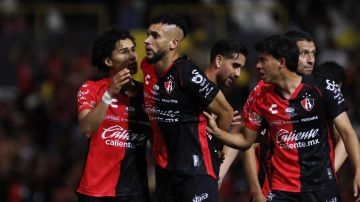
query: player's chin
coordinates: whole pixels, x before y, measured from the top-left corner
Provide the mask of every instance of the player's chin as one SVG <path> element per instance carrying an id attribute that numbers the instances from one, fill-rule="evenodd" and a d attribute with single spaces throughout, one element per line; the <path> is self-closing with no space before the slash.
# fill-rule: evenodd
<path id="1" fill-rule="evenodd" d="M 308 68 L 304 68 L 304 72 L 307 76 L 308 75 L 312 74 L 313 71 L 313 67 L 306 67 Z"/>
<path id="2" fill-rule="evenodd" d="M 130 74 L 136 74 L 137 72 L 137 64 L 136 63 L 132 65 L 131 65 L 127 68 L 130 72 Z"/>
<path id="3" fill-rule="evenodd" d="M 228 88 L 232 86 L 233 84 L 233 80 L 232 79 L 228 79 L 226 83 L 225 81 L 224 87 Z"/>
<path id="4" fill-rule="evenodd" d="M 137 69 L 129 69 L 131 75 L 136 74 L 137 73 Z"/>
<path id="5" fill-rule="evenodd" d="M 150 51 L 148 52 L 146 52 L 146 58 L 150 60 L 152 60 L 154 57 L 154 53 Z"/>

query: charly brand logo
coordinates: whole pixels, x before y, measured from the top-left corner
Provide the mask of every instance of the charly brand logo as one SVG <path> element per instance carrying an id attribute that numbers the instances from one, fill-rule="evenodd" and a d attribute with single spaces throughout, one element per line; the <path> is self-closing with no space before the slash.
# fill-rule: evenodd
<path id="1" fill-rule="evenodd" d="M 277 114 L 278 112 L 279 111 L 275 108 L 277 108 L 277 104 L 273 104 L 269 107 L 269 111 L 273 114 Z"/>
<path id="2" fill-rule="evenodd" d="M 200 202 L 208 198 L 208 196 L 209 198 L 208 193 L 203 193 L 198 196 L 196 194 L 195 197 L 191 200 L 194 202 Z"/>
<path id="3" fill-rule="evenodd" d="M 117 105 L 118 99 L 114 98 L 112 98 L 111 101 L 110 106 L 113 108 L 118 108 L 118 103 Z"/>
<path id="4" fill-rule="evenodd" d="M 174 90 L 175 86 L 175 82 L 173 80 L 174 78 L 170 75 L 167 79 L 169 80 L 165 82 L 164 81 L 164 86 L 167 93 L 169 94 Z"/>
<path id="5" fill-rule="evenodd" d="M 308 131 L 301 131 L 299 132 L 295 130 L 293 131 L 288 131 L 284 129 L 280 129 L 276 134 L 276 143 L 280 145 L 280 148 L 286 149 L 301 148 L 302 148 L 319 144 L 319 139 L 315 139 L 319 134 L 319 129 L 312 129 Z"/>

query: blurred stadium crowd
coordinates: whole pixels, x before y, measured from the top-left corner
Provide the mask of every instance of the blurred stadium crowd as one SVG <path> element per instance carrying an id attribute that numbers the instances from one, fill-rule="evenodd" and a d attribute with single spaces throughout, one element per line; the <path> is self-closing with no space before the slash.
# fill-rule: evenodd
<path id="1" fill-rule="evenodd" d="M 55 1 L 43 0 L 1 0 L 0 5 L 0 201 L 22 202 L 33 201 L 39 202 L 48 201 L 61 202 L 76 200 L 75 190 L 80 178 L 87 145 L 87 141 L 79 133 L 77 118 L 76 93 L 80 86 L 86 79 L 99 77 L 97 70 L 92 67 L 90 60 L 91 45 L 97 34 L 113 26 L 130 29 L 136 37 L 139 59 L 143 58 L 146 21 L 152 16 L 160 13 L 182 15 L 187 21 L 190 28 L 190 34 L 182 50 L 192 58 L 198 66 L 205 68 L 209 61 L 209 49 L 215 40 L 225 37 L 237 38 L 243 41 L 250 51 L 247 68 L 243 70 L 236 86 L 225 92 L 234 108 L 240 109 L 249 91 L 257 81 L 254 65 L 256 56 L 252 49 L 256 41 L 273 34 L 283 33 L 291 29 L 301 29 L 314 35 L 318 47 L 317 64 L 327 61 L 336 61 L 346 69 L 345 95 L 349 106 L 349 114 L 356 130 L 360 135 L 360 79 L 357 79 L 360 74 L 360 2 L 355 0 L 336 1 L 332 0 L 208 0 L 167 0 L 112 0 L 104 2 L 100 0 Z M 241 167 L 241 163 L 238 159 L 223 183 L 221 194 L 222 202 L 242 201 L 247 199 L 247 186 Z M 351 201 L 351 182 L 352 172 L 347 162 L 339 173 L 340 188 L 345 202 Z M 149 165 L 150 185 L 154 184 L 152 175 L 153 165 L 149 154 Z M 141 80 L 141 72 L 137 77 Z"/>

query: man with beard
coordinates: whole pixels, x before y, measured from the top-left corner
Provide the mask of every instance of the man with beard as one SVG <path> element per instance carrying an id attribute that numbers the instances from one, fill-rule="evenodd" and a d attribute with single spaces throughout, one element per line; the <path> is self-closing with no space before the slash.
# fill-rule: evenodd
<path id="1" fill-rule="evenodd" d="M 271 153 L 269 153 L 269 148 L 267 142 L 269 141 L 269 137 L 266 133 L 267 126 L 264 124 L 255 144 L 249 149 L 244 152 L 240 152 L 245 174 L 248 182 L 249 187 L 250 201 L 255 202 L 265 202 L 270 189 L 269 182 L 267 176 L 269 172 L 268 168 L 269 166 L 269 159 L 271 159 Z M 297 69 L 297 73 L 303 75 L 311 75 L 314 68 L 316 57 L 316 46 L 314 38 L 307 32 L 296 30 L 291 30 L 284 35 L 297 44 L 299 51 L 299 60 Z M 239 151 L 225 146 L 224 148 L 225 158 L 224 162 L 221 166 L 220 171 L 220 183 Z M 335 152 L 335 170 L 337 173 L 338 170 L 344 162 L 347 156 L 342 139 L 337 134 L 337 142 Z M 243 107 L 242 118 L 246 118 L 249 105 L 253 102 L 253 96 L 259 93 L 263 86 L 270 85 L 264 83 L 262 79 L 250 94 L 248 99 Z M 244 125 L 238 125 L 233 128 L 231 132 L 236 132 L 243 129 Z"/>
<path id="2" fill-rule="evenodd" d="M 174 201 L 185 202 L 199 201 L 203 200 L 217 202 L 218 198 L 217 179 L 220 160 L 216 146 L 211 138 L 206 132 L 207 121 L 201 111 L 206 110 L 216 115 L 218 126 L 226 130 L 230 125 L 233 115 L 233 110 L 218 87 L 206 77 L 202 70 L 195 66 L 187 56 L 181 56 L 179 48 L 187 33 L 185 21 L 177 16 L 160 16 L 152 19 L 147 30 L 147 37 L 145 41 L 146 56 L 141 65 L 144 75 L 144 103 L 145 111 L 148 115 L 153 132 L 152 149 L 156 165 L 156 194 L 158 202 L 170 202 Z"/>
<path id="3" fill-rule="evenodd" d="M 339 201 L 340 197 L 337 186 L 334 165 L 334 149 L 333 145 L 334 139 L 332 122 L 344 141 L 345 147 L 355 168 L 355 174 L 353 188 L 355 201 L 360 201 L 360 148 L 357 136 L 347 116 L 345 102 L 340 89 L 336 83 L 328 79 L 317 79 L 311 76 L 303 76 L 296 73 L 299 56 L 299 50 L 294 42 L 284 36 L 278 35 L 265 39 L 254 47 L 259 53 L 257 65 L 261 78 L 267 85 L 263 85 L 257 94 L 253 94 L 248 100 L 254 100 L 248 107 L 244 119 L 245 128 L 237 134 L 229 133 L 217 127 L 214 117 L 204 111 L 209 120 L 209 132 L 229 146 L 240 149 L 248 149 L 256 139 L 263 122 L 268 125 L 268 134 L 270 139 L 267 143 L 271 154 L 271 174 L 269 178 L 271 191 L 268 195 L 268 201 L 319 201 L 323 200 L 332 201 Z"/>
<path id="4" fill-rule="evenodd" d="M 135 51 L 135 39 L 128 31 L 113 29 L 98 36 L 93 46 L 92 55 L 92 64 L 97 67 L 102 72 L 108 73 L 108 76 L 97 81 L 87 81 L 83 84 L 78 92 L 78 117 L 81 134 L 89 139 L 89 147 L 82 177 L 77 190 L 80 202 L 103 202 L 107 201 L 116 202 L 149 202 L 149 195 L 147 179 L 146 160 L 146 143 L 151 131 L 147 117 L 142 108 L 143 100 L 142 92 L 143 86 L 139 82 L 132 80 L 130 76 L 137 72 L 137 55 Z"/>

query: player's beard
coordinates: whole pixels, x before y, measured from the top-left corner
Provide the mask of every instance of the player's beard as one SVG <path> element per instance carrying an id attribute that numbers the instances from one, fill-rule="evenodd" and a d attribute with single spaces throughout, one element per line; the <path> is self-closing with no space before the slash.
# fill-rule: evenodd
<path id="1" fill-rule="evenodd" d="M 157 63 L 161 58 L 162 60 L 163 55 L 164 57 L 164 52 L 158 52 L 154 54 L 153 58 L 148 58 L 148 63 L 153 64 Z"/>

